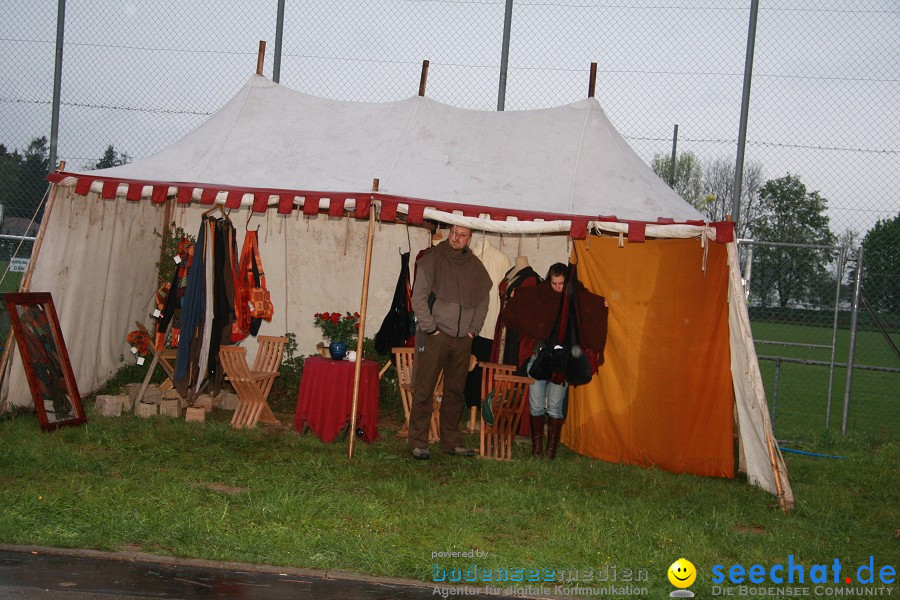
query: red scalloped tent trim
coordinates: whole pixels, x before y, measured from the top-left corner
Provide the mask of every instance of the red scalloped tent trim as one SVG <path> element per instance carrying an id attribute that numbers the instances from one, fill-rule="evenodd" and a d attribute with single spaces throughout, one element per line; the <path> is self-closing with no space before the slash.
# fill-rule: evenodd
<path id="1" fill-rule="evenodd" d="M 175 187 L 177 201 L 181 204 L 190 203 L 194 189 L 201 189 L 200 204 L 212 204 L 219 193 L 226 192 L 226 208 L 238 208 L 245 193 L 253 194 L 252 212 L 265 212 L 269 196 L 278 196 L 277 213 L 290 214 L 294 209 L 294 197 L 304 197 L 302 213 L 311 216 L 319 213 L 319 199 L 326 198 L 330 200 L 327 212 L 330 216 L 345 216 L 344 205 L 346 200 L 356 200 L 353 218 L 368 219 L 371 203 L 359 200 L 377 199 L 382 201 L 381 219 L 385 221 L 396 221 L 398 204 L 404 204 L 408 206 L 407 223 L 422 224 L 425 207 L 448 212 L 460 211 L 466 217 L 477 217 L 486 213 L 492 220 L 503 221 L 514 215 L 519 221 L 552 220 L 567 220 L 572 223 L 568 234 L 575 239 L 586 239 L 589 221 L 626 223 L 628 227 L 628 239 L 632 242 L 643 242 L 646 237 L 646 224 L 681 224 L 703 226 L 705 222 L 693 220 L 678 222 L 670 218 L 660 218 L 653 222 L 622 220 L 613 215 L 569 215 L 547 212 L 527 211 L 488 207 L 475 204 L 463 204 L 421 199 L 374 192 L 328 192 L 308 190 L 288 190 L 272 188 L 253 188 L 195 183 L 130 180 L 56 172 L 47 176 L 48 181 L 58 184 L 67 177 L 76 177 L 75 194 L 84 196 L 89 193 L 91 185 L 97 180 L 103 183 L 101 197 L 114 200 L 119 185 L 128 185 L 127 200 L 136 200 L 144 186 L 152 186 L 151 200 L 155 205 L 164 202 L 170 187 Z M 710 223 L 715 229 L 717 242 L 724 243 L 734 241 L 734 223 L 727 221 Z"/>

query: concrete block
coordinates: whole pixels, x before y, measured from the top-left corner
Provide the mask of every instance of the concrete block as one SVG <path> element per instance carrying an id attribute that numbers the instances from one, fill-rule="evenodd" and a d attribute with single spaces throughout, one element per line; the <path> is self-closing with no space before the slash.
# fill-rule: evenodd
<path id="1" fill-rule="evenodd" d="M 225 392 L 223 391 L 217 396 L 213 398 L 213 406 L 219 409 L 232 411 L 236 409 L 238 402 L 238 395 L 232 392 Z"/>
<path id="2" fill-rule="evenodd" d="M 122 412 L 133 412 L 133 401 L 128 393 L 123 393 L 118 396 L 121 402 L 122 406 Z"/>
<path id="3" fill-rule="evenodd" d="M 167 416 L 173 418 L 181 418 L 181 412 L 180 399 L 163 399 L 159 406 L 160 415 Z"/>
<path id="4" fill-rule="evenodd" d="M 134 403 L 137 399 L 137 396 L 141 387 L 141 383 L 129 383 L 124 385 L 125 391 L 128 395 L 131 402 L 132 407 Z"/>
<path id="5" fill-rule="evenodd" d="M 160 389 L 158 384 L 149 384 L 142 399 L 142 402 L 155 404 L 159 404 L 162 399 L 162 393 Z"/>
<path id="6" fill-rule="evenodd" d="M 185 414 L 185 422 L 205 422 L 206 413 L 207 411 L 201 407 L 187 407 Z"/>
<path id="7" fill-rule="evenodd" d="M 181 396 L 177 390 L 173 388 L 173 389 L 166 390 L 163 394 L 162 399 L 165 400 L 177 400 L 181 398 Z"/>
<path id="8" fill-rule="evenodd" d="M 158 415 L 158 405 L 154 403 L 138 402 L 135 407 L 135 415 L 142 418 L 146 418 Z"/>
<path id="9" fill-rule="evenodd" d="M 162 400 L 164 401 L 168 400 L 172 400 L 176 401 L 179 407 L 182 412 L 188 405 L 187 399 L 183 398 L 176 389 L 171 389 L 164 392 Z"/>
<path id="10" fill-rule="evenodd" d="M 213 407 L 213 399 L 211 395 L 207 394 L 201 394 L 194 399 L 193 406 L 203 408 L 207 412 L 211 412 Z"/>
<path id="11" fill-rule="evenodd" d="M 121 399 L 117 396 L 109 395 L 100 395 L 96 397 L 94 408 L 96 413 L 102 416 L 111 417 L 117 417 L 121 415 L 122 409 Z"/>

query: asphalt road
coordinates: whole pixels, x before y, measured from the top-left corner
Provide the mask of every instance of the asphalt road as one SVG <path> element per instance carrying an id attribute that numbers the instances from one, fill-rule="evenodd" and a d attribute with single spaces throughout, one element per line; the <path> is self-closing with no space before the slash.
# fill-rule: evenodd
<path id="1" fill-rule="evenodd" d="M 83 550 L 71 550 L 0 545 L 0 600 L 116 600 L 171 599 L 185 600 L 215 598 L 242 600 L 280 600 L 323 599 L 371 600 L 382 599 L 421 600 L 441 597 L 434 586 L 412 581 L 384 579 L 346 573 L 332 573 L 254 565 L 159 557 L 137 553 L 107 553 Z M 451 597 L 468 597 L 457 593 Z M 482 592 L 476 597 L 487 598 Z"/>

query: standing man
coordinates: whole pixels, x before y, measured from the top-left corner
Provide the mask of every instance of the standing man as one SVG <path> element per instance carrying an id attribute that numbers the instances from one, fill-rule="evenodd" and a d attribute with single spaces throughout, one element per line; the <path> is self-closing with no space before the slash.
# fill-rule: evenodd
<path id="1" fill-rule="evenodd" d="M 428 433 L 432 411 L 432 397 L 440 371 L 444 371 L 444 383 L 440 414 L 440 445 L 445 452 L 453 455 L 472 457 L 475 453 L 463 445 L 458 423 L 465 406 L 464 391 L 473 338 L 481 330 L 487 312 L 492 281 L 482 263 L 468 248 L 472 233 L 469 227 L 452 226 L 449 238 L 427 252 L 417 261 L 416 274 L 412 295 L 412 304 L 417 320 L 417 352 L 415 365 L 413 398 L 408 431 L 408 442 L 413 457 L 420 460 L 429 460 Z"/>

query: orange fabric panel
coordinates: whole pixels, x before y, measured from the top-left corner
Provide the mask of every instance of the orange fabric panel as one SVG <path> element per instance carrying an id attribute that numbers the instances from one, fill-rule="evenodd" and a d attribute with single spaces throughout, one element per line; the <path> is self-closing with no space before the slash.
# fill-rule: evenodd
<path id="1" fill-rule="evenodd" d="M 652 240 L 619 248 L 617 239 L 592 237 L 589 246 L 581 240 L 575 243 L 579 277 L 590 291 L 607 297 L 610 307 L 605 363 L 589 384 L 572 389 L 562 441 L 576 452 L 607 461 L 659 467 L 674 472 L 713 476 L 734 477 L 733 394 L 730 370 L 727 293 L 727 254 L 725 245 L 709 242 L 706 274 L 701 269 L 704 252 L 697 239 Z"/>

